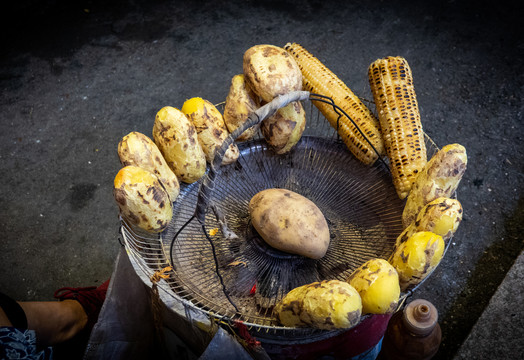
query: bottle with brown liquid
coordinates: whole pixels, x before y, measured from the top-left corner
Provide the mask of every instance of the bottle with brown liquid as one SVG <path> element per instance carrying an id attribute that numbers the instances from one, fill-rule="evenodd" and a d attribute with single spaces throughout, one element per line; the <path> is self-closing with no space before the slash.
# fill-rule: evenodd
<path id="1" fill-rule="evenodd" d="M 417 299 L 408 304 L 403 311 L 400 311 L 393 315 L 388 325 L 383 341 L 380 359 L 399 360 L 411 359 L 423 360 L 430 359 L 437 353 L 441 340 L 441 331 L 438 321 L 438 311 L 432 303 L 426 300 L 421 299 Z"/>

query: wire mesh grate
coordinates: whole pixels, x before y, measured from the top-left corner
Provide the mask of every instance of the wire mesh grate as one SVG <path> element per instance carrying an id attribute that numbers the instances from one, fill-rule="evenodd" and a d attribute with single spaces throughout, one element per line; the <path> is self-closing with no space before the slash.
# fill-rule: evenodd
<path id="1" fill-rule="evenodd" d="M 134 258 L 141 271 L 150 275 L 168 265 L 174 266 L 167 281 L 170 294 L 175 298 L 187 301 L 211 317 L 241 320 L 253 330 L 291 333 L 295 336 L 308 336 L 322 331 L 315 329 L 292 329 L 279 326 L 271 312 L 274 305 L 292 288 L 315 281 L 332 279 L 345 280 L 353 270 L 370 258 L 389 258 L 397 237 L 402 231 L 401 216 L 404 204 L 396 194 L 386 162 L 378 160 L 374 166 L 363 165 L 350 153 L 324 117 L 311 103 L 306 107 L 307 126 L 301 139 L 291 152 L 283 155 L 274 154 L 259 133 L 255 139 L 238 144 L 241 153 L 236 163 L 217 169 L 212 198 L 205 213 L 205 225 L 194 219 L 201 182 L 181 185 L 180 195 L 173 205 L 173 218 L 167 229 L 159 235 L 147 234 L 134 228 L 122 218 L 122 231 L 128 254 Z M 251 225 L 248 210 L 249 201 L 257 192 L 268 188 L 284 188 L 298 193 L 313 201 L 321 210 L 329 224 L 331 241 L 326 255 L 318 261 L 284 253 L 269 247 L 259 238 Z M 438 150 L 435 144 L 426 136 L 429 157 Z"/>

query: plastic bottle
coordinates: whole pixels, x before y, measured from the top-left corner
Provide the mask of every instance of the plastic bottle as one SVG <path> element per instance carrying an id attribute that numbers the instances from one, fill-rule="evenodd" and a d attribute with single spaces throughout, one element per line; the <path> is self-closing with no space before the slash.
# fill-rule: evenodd
<path id="1" fill-rule="evenodd" d="M 384 337 L 380 359 L 397 360 L 415 359 L 420 360 L 430 359 L 437 353 L 441 340 L 441 331 L 438 321 L 438 311 L 432 303 L 426 300 L 421 299 L 417 299 L 408 304 L 403 311 L 400 311 L 393 315 L 389 323 Z"/>

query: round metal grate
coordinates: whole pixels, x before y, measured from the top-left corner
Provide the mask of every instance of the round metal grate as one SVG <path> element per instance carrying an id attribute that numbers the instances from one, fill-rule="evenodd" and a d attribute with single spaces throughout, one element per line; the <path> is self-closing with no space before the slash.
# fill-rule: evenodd
<path id="1" fill-rule="evenodd" d="M 253 330 L 293 331 L 293 336 L 310 336 L 324 331 L 313 329 L 291 329 L 280 326 L 272 315 L 272 307 L 292 288 L 315 281 L 333 279 L 345 280 L 353 270 L 369 259 L 376 257 L 388 258 L 402 229 L 401 216 L 404 204 L 396 194 L 386 162 L 378 160 L 374 166 L 362 165 L 338 138 L 336 132 L 311 103 L 306 108 L 308 125 L 301 139 L 291 152 L 283 155 L 274 154 L 260 135 L 254 140 L 238 144 L 241 155 L 235 164 L 215 168 L 212 195 L 207 199 L 203 214 L 205 222 L 197 221 L 194 214 L 200 199 L 202 182 L 181 185 L 180 195 L 174 204 L 172 223 L 161 235 L 146 234 L 130 226 L 123 220 L 122 232 L 128 252 L 142 271 L 149 275 L 169 265 L 174 266 L 169 278 L 167 291 L 175 298 L 215 318 L 242 321 Z M 248 205 L 252 196 L 266 188 L 285 188 L 309 198 L 320 208 L 329 224 L 331 239 L 327 254 L 318 261 L 288 254 L 271 248 L 259 238 L 249 222 Z M 428 158 L 438 150 L 430 138 L 426 136 Z"/>
<path id="2" fill-rule="evenodd" d="M 212 248 L 200 223 L 192 220 L 175 238 L 171 253 L 177 281 L 189 296 L 214 312 L 231 316 L 236 312 L 230 301 L 237 305 L 244 321 L 272 321 L 270 308 L 292 288 L 315 281 L 333 279 L 345 280 L 352 271 L 368 259 L 376 257 L 386 258 L 391 253 L 396 239 L 402 230 L 401 216 L 403 205 L 391 184 L 391 177 L 382 165 L 370 167 L 363 165 L 348 152 L 344 144 L 314 137 L 304 137 L 290 153 L 276 156 L 261 139 L 241 145 L 241 156 L 235 166 L 221 168 L 216 178 L 211 209 L 207 211 L 205 228 L 214 245 L 219 269 L 229 300 L 225 295 L 215 267 Z M 271 248 L 258 238 L 250 224 L 248 202 L 257 192 L 269 188 L 286 188 L 311 199 L 322 211 L 330 227 L 331 241 L 326 255 L 318 261 L 284 253 Z M 166 248 L 176 233 L 193 214 L 198 194 L 198 186 L 187 187 L 175 204 L 174 213 L 179 214 L 162 237 Z M 238 236 L 235 240 L 224 236 L 215 213 L 224 217 L 229 229 Z"/>

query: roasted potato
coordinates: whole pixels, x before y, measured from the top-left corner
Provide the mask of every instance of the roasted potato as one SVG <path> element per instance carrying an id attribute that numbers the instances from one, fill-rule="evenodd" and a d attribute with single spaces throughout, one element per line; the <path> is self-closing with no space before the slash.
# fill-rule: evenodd
<path id="1" fill-rule="evenodd" d="M 122 138 L 118 145 L 118 153 L 120 161 L 123 166 L 134 165 L 151 172 L 157 176 L 167 190 L 172 202 L 174 202 L 178 196 L 180 188 L 178 179 L 173 171 L 168 166 L 162 154 L 154 142 L 147 136 L 139 132 L 131 132 Z"/>
<path id="2" fill-rule="evenodd" d="M 359 294 L 351 285 L 346 282 L 335 280 L 317 282 L 299 287 L 291 291 L 275 306 L 274 313 L 280 323 L 285 326 L 294 327 L 301 327 L 310 326 L 316 328 L 329 330 L 345 328 L 350 328 L 359 323 L 362 310 L 362 303 Z"/>
<path id="3" fill-rule="evenodd" d="M 290 327 L 307 327 L 309 324 L 301 320 L 301 314 L 303 311 L 303 300 L 310 284 L 295 288 L 292 290 L 277 304 L 273 310 L 273 313 L 282 325 Z"/>
<path id="4" fill-rule="evenodd" d="M 404 291 L 412 285 L 418 284 L 431 273 L 441 260 L 444 252 L 445 244 L 441 236 L 427 231 L 424 231 L 415 233 L 405 241 L 396 246 L 389 260 L 398 273 L 400 286 L 401 290 Z"/>
<path id="5" fill-rule="evenodd" d="M 153 128 L 153 139 L 163 155 L 168 165 L 182 182 L 188 183 L 192 183 L 200 179 L 204 174 L 206 170 L 206 158 L 198 139 L 197 133 L 195 127 L 183 112 L 173 107 L 167 106 L 157 112 Z"/>
<path id="6" fill-rule="evenodd" d="M 273 151 L 278 154 L 283 154 L 289 152 L 296 144 L 300 139 L 305 128 L 306 122 L 306 117 L 304 109 L 301 102 L 293 102 L 280 109 L 272 116 L 262 121 L 261 126 L 262 133 L 265 139 Z"/>
<path id="7" fill-rule="evenodd" d="M 263 44 L 251 47 L 244 53 L 243 60 L 243 71 L 246 81 L 256 94 L 262 98 L 265 102 L 269 102 L 277 96 L 289 93 L 289 92 L 302 90 L 302 73 L 295 60 L 285 49 L 272 45 Z"/>
<path id="8" fill-rule="evenodd" d="M 249 210 L 253 226 L 266 243 L 275 248 L 285 252 L 296 254 L 315 259 L 319 259 L 324 256 L 328 248 L 330 240 L 330 234 L 327 222 L 319 208 L 310 200 L 294 192 L 284 189 L 266 189 L 253 196 L 249 204 Z"/>
<path id="9" fill-rule="evenodd" d="M 450 144 L 445 146 L 441 149 L 428 161 L 426 165 L 416 178 L 411 190 L 408 196 L 402 217 L 404 227 L 408 226 L 416 219 L 417 215 L 425 205 L 439 197 L 451 197 L 456 190 L 465 172 L 467 165 L 467 155 L 466 150 L 461 144 Z"/>
<path id="10" fill-rule="evenodd" d="M 395 312 L 397 308 L 400 294 L 399 281 L 399 277 L 394 267 L 384 259 L 375 258 L 368 261 L 355 270 L 350 276 L 347 281 L 358 291 L 362 300 L 363 314 L 382 314 Z"/>
<path id="11" fill-rule="evenodd" d="M 440 197 L 432 201 L 422 208 L 417 216 L 415 221 L 410 224 L 401 234 L 397 239 L 396 246 L 405 241 L 415 233 L 422 231 L 429 231 L 441 236 L 445 242 L 452 237 L 456 231 L 462 219 L 462 206 L 458 200 L 444 197 Z"/>
<path id="12" fill-rule="evenodd" d="M 167 191 L 157 177 L 153 173 L 136 166 L 124 166 L 117 174 L 114 180 L 114 197 L 119 207 L 122 216 L 135 225 L 148 232 L 157 233 L 163 231 L 172 219 L 172 203 Z"/>
<path id="13" fill-rule="evenodd" d="M 244 124 L 250 114 L 260 107 L 260 102 L 259 98 L 245 82 L 245 78 L 243 74 L 238 74 L 233 77 L 228 95 L 226 99 L 223 117 L 228 130 L 231 134 L 236 129 Z M 244 131 L 241 135 L 237 137 L 236 141 L 246 141 L 250 139 L 255 135 L 261 125 L 258 124 Z"/>
<path id="14" fill-rule="evenodd" d="M 192 122 L 196 129 L 199 141 L 208 162 L 212 164 L 216 152 L 220 147 L 229 134 L 222 115 L 216 107 L 210 102 L 199 97 L 195 97 L 185 101 L 181 110 Z M 222 165 L 230 164 L 236 161 L 239 155 L 239 150 L 236 144 L 232 143 L 229 147 L 222 160 Z"/>

